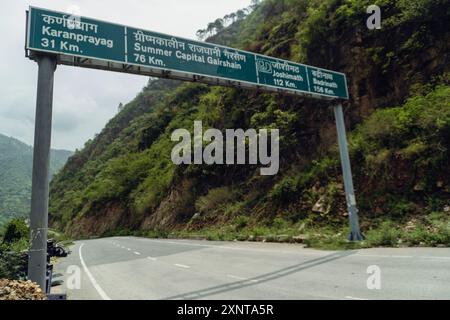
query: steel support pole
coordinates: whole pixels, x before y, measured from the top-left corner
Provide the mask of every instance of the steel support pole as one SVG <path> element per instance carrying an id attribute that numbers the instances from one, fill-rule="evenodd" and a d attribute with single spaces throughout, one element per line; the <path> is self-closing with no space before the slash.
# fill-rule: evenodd
<path id="1" fill-rule="evenodd" d="M 351 168 L 347 142 L 345 125 L 342 105 L 338 103 L 334 108 L 338 138 L 341 162 L 342 167 L 348 212 L 351 232 L 348 238 L 351 241 L 359 241 L 364 240 L 364 236 L 361 234 L 359 225 L 358 212 L 354 190 Z"/>
<path id="2" fill-rule="evenodd" d="M 38 79 L 36 109 L 32 183 L 31 211 L 30 218 L 30 247 L 28 263 L 28 279 L 38 284 L 45 293 L 46 287 L 47 245 L 48 217 L 49 185 L 49 169 L 51 138 L 54 73 L 56 68 L 56 58 L 48 55 L 37 56 L 38 70 Z"/>

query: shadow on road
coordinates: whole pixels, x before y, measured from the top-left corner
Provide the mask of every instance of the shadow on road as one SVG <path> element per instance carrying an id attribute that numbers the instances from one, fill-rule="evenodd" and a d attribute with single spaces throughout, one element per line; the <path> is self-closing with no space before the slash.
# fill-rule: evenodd
<path id="1" fill-rule="evenodd" d="M 339 259 L 344 258 L 353 254 L 357 251 L 346 251 L 344 252 L 339 252 L 315 259 L 309 260 L 305 262 L 291 266 L 272 272 L 260 275 L 252 278 L 203 289 L 185 293 L 165 298 L 160 300 L 167 300 L 182 299 L 191 300 L 203 298 L 217 294 L 255 285 L 266 282 L 296 273 L 301 271 L 307 269 Z"/>

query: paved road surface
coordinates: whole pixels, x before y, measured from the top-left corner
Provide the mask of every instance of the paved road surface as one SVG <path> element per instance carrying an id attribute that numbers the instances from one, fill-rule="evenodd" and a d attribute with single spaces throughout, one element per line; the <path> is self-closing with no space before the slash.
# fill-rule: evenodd
<path id="1" fill-rule="evenodd" d="M 187 241 L 189 240 L 157 240 L 129 237 L 108 238 L 76 242 L 69 257 L 61 259 L 55 268 L 56 277 L 65 281 L 63 285 L 54 289 L 66 291 L 70 299 L 257 299 L 450 299 L 450 248 L 435 248 L 373 249 L 349 251 L 321 251 L 303 248 L 299 245 L 263 243 Z M 368 266 L 379 266 L 381 273 L 381 289 L 368 290 L 367 281 L 371 275 L 367 273 Z M 71 275 L 77 268 L 81 271 L 80 289 L 71 289 L 76 283 Z"/>

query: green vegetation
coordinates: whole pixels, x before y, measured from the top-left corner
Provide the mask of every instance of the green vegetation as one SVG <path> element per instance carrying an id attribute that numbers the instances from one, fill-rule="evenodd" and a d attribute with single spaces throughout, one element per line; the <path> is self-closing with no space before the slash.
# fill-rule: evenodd
<path id="1" fill-rule="evenodd" d="M 29 237 L 29 231 L 28 227 L 23 219 L 14 219 L 7 223 L 2 231 L 3 236 L 1 237 L 0 248 L 0 279 L 23 280 L 26 276 L 26 268 L 28 256 L 27 253 Z"/>
<path id="2" fill-rule="evenodd" d="M 347 214 L 332 111 L 326 103 L 274 94 L 262 94 L 243 90 L 164 80 L 150 80 L 148 86 L 113 119 L 100 134 L 72 157 L 51 184 L 50 219 L 54 227 L 76 237 L 131 234 L 156 237 L 202 237 L 208 239 L 286 241 L 303 242 L 310 246 L 326 248 L 389 245 L 448 245 L 448 212 L 450 205 L 449 141 L 450 137 L 449 67 L 448 63 L 450 10 L 448 1 L 432 0 L 397 1 L 389 0 L 265 0 L 255 5 L 245 18 L 228 25 L 210 27 L 216 32 L 208 41 L 341 71 L 348 75 L 351 100 L 345 106 L 354 176 L 362 228 L 368 239 L 359 245 L 346 242 Z M 280 173 L 272 177 L 259 176 L 258 166 L 218 166 L 196 165 L 174 166 L 170 159 L 172 148 L 171 133 L 178 128 L 193 130 L 193 120 L 202 120 L 204 128 L 280 128 Z M 367 30 L 365 7 L 374 3 L 380 5 L 384 13 L 382 31 Z"/>
<path id="3" fill-rule="evenodd" d="M 261 1 L 262 0 L 252 0 L 252 4 L 248 7 L 226 15 L 222 18 L 218 18 L 213 22 L 209 23 L 205 29 L 199 29 L 196 34 L 199 39 L 202 40 L 208 37 L 221 33 L 232 24 L 238 23 L 244 20 L 253 10 L 257 8 Z"/>
<path id="4" fill-rule="evenodd" d="M 428 212 L 427 203 L 431 201 L 436 204 L 431 210 L 440 210 L 449 205 L 448 194 L 450 190 L 448 180 L 449 175 L 448 166 L 450 152 L 449 148 L 450 126 L 450 87 L 446 85 L 440 85 L 426 93 L 411 97 L 402 107 L 390 108 L 376 111 L 362 124 L 353 133 L 350 140 L 352 156 L 360 165 L 357 170 L 361 187 L 368 190 L 362 193 L 363 209 L 368 210 L 383 210 L 394 218 L 402 218 L 415 213 Z M 370 203 L 374 193 L 379 196 L 383 203 Z"/>
<path id="5" fill-rule="evenodd" d="M 306 244 L 312 247 L 327 249 L 353 249 L 373 247 L 396 247 L 419 246 L 427 247 L 442 246 L 446 247 L 450 246 L 450 220 L 447 213 L 431 213 L 421 221 L 413 218 L 409 223 L 405 224 L 387 220 L 373 226 L 365 232 L 366 240 L 360 243 L 354 243 L 346 241 L 346 234 L 341 231 L 322 229 L 307 239 Z"/>
<path id="6" fill-rule="evenodd" d="M 32 166 L 33 148 L 17 140 L 0 134 L 0 228 L 8 221 L 17 217 L 25 217 L 29 214 L 29 210 L 31 195 L 31 174 Z M 51 157 L 50 170 L 52 176 L 63 167 L 68 158 L 73 153 L 63 150 L 52 150 Z"/>
<path id="7" fill-rule="evenodd" d="M 29 229 L 24 220 L 15 218 L 6 225 L 5 230 L 3 237 L 3 243 L 8 244 L 12 244 L 20 242 L 24 242 L 27 243 L 29 236 Z"/>
<path id="8" fill-rule="evenodd" d="M 28 253 L 30 236 L 30 230 L 24 219 L 16 218 L 11 220 L 0 229 L 0 279 L 19 280 L 25 280 L 27 275 Z M 68 246 L 71 244 L 71 240 L 65 235 L 50 229 L 48 235 L 48 239 L 53 239 L 57 242 Z"/>
<path id="9" fill-rule="evenodd" d="M 224 206 L 231 201 L 233 201 L 236 196 L 233 191 L 231 187 L 220 187 L 222 188 L 210 189 L 206 195 L 198 198 L 195 204 L 196 209 L 201 213 L 207 213 L 212 212 L 219 209 Z"/>

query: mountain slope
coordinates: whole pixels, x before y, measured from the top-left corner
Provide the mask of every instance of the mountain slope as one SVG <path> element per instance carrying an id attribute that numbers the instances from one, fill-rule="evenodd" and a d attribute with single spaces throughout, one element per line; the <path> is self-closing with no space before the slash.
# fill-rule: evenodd
<path id="1" fill-rule="evenodd" d="M 296 233 L 304 232 L 303 227 L 334 226 L 341 228 L 346 224 L 345 202 L 336 147 L 335 123 L 329 103 L 272 94 L 262 94 L 242 90 L 163 80 L 151 80 L 147 88 L 105 127 L 104 131 L 71 159 L 65 169 L 53 180 L 51 188 L 51 220 L 53 225 L 75 236 L 95 235 L 130 230 L 162 233 L 216 229 L 241 233 L 248 229 L 256 237 L 267 227 L 293 225 Z M 404 224 L 417 216 L 423 217 L 434 211 L 443 211 L 449 203 L 448 138 L 449 81 L 450 7 L 448 1 L 432 0 L 398 1 L 379 1 L 384 13 L 383 30 L 367 30 L 365 8 L 373 2 L 362 0 L 347 1 L 265 0 L 244 20 L 232 25 L 208 40 L 266 54 L 347 73 L 351 100 L 345 104 L 346 120 L 349 128 L 355 180 L 363 228 L 369 229 L 377 225 L 380 217 L 392 219 Z M 193 132 L 193 120 L 202 120 L 204 126 L 223 130 L 227 128 L 280 128 L 280 173 L 273 177 L 261 177 L 257 166 L 175 166 L 170 159 L 173 143 L 169 138 L 174 129 L 185 128 Z M 432 106 L 434 111 L 429 114 L 424 106 Z"/>
<path id="2" fill-rule="evenodd" d="M 32 166 L 33 148 L 15 139 L 0 134 L 0 225 L 14 217 L 25 217 L 29 211 L 31 192 Z M 64 150 L 51 150 L 51 156 L 50 171 L 52 176 L 62 168 L 72 152 Z"/>

